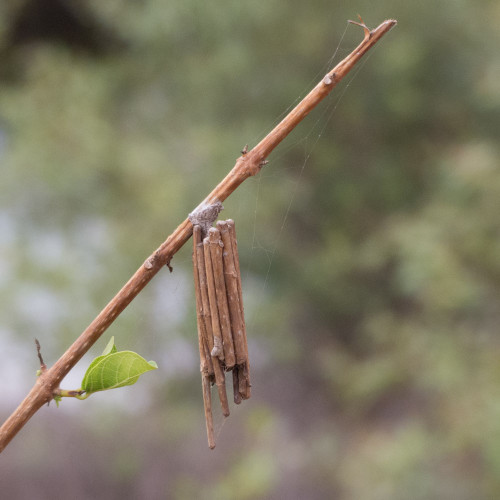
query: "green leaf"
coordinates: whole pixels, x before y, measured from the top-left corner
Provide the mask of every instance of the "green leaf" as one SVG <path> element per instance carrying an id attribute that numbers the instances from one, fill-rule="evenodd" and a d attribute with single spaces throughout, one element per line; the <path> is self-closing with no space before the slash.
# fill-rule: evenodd
<path id="1" fill-rule="evenodd" d="M 113 344 L 110 340 L 104 352 L 110 352 L 94 359 L 87 370 L 82 381 L 81 387 L 88 395 L 93 392 L 102 391 L 134 384 L 138 380 L 139 376 L 148 371 L 157 369 L 157 364 L 153 361 L 149 362 L 136 353 L 131 351 L 117 351 L 113 341 Z"/>
<path id="2" fill-rule="evenodd" d="M 110 340 L 106 346 L 102 354 L 102 356 L 104 356 L 118 351 L 114 343 L 114 336 L 112 336 Z"/>

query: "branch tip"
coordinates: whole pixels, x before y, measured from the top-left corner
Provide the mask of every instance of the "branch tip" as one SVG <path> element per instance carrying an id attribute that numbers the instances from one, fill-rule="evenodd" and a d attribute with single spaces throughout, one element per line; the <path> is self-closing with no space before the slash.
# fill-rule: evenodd
<path id="1" fill-rule="evenodd" d="M 46 371 L 47 369 L 47 367 L 45 363 L 41 354 L 41 347 L 39 342 L 38 339 L 35 338 L 35 342 L 37 351 L 37 353 L 40 363 L 40 369 L 42 373 Z"/>
<path id="2" fill-rule="evenodd" d="M 364 31 L 364 40 L 366 40 L 370 38 L 372 34 L 372 32 L 363 21 L 360 15 L 358 13 L 358 16 L 359 22 L 348 20 L 348 24 L 349 23 L 362 27 Z"/>

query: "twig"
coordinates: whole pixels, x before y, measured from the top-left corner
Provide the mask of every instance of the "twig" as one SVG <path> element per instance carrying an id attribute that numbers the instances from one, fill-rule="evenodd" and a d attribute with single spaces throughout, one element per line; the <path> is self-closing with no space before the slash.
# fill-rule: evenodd
<path id="1" fill-rule="evenodd" d="M 194 226 L 193 231 L 193 253 L 192 257 L 195 294 L 197 317 L 197 323 L 200 358 L 200 370 L 203 375 L 209 375 L 210 372 L 209 363 L 211 364 L 211 360 L 208 349 L 208 344 L 206 330 L 203 315 L 203 310 L 199 272 L 197 256 L 197 246 L 201 238 L 201 230 L 200 226 Z M 213 373 L 213 365 L 212 367 L 212 375 Z"/>
<path id="2" fill-rule="evenodd" d="M 213 422 L 212 408 L 211 403 L 211 391 L 209 377 L 202 373 L 202 384 L 205 416 L 207 433 L 208 444 L 210 449 L 214 449 L 216 445 L 215 440 Z"/>
<path id="3" fill-rule="evenodd" d="M 219 315 L 219 312 L 217 306 L 217 300 L 214 271 L 211 257 L 209 237 L 203 239 L 203 249 L 205 261 L 205 265 L 206 279 L 208 291 L 209 305 L 213 337 L 213 347 L 211 351 L 211 355 L 218 358 L 219 360 L 224 361 L 223 341 Z"/>
<path id="4" fill-rule="evenodd" d="M 39 342 L 38 339 L 35 338 L 35 342 L 37 351 L 37 353 L 40 363 L 40 374 L 45 372 L 47 370 L 47 366 L 46 365 L 41 354 L 41 347 Z"/>
<path id="5" fill-rule="evenodd" d="M 205 266 L 204 247 L 201 241 L 201 233 L 200 226 L 195 226 L 193 235 L 195 241 L 194 248 L 196 253 L 196 257 L 198 272 L 202 304 L 202 317 L 204 325 L 202 332 L 206 334 L 207 353 L 205 353 L 207 361 L 209 364 L 209 370 L 213 370 L 215 381 L 217 387 L 223 415 L 229 417 L 229 407 L 225 384 L 225 375 L 220 361 L 217 356 L 212 356 L 211 353 L 213 351 L 214 343 L 208 295 L 208 290 Z"/>
<path id="6" fill-rule="evenodd" d="M 193 233 L 194 245 L 193 245 L 196 257 L 196 267 L 198 275 L 198 279 L 196 283 L 199 287 L 201 303 L 201 316 L 202 322 L 201 329 L 204 339 L 204 348 L 206 348 L 206 359 L 209 366 L 209 372 L 213 375 L 214 369 L 211 354 L 213 347 L 213 337 L 209 304 L 207 282 L 202 237 L 202 232 L 200 226 L 195 225 Z"/>
<path id="7" fill-rule="evenodd" d="M 52 367 L 39 376 L 30 392 L 18 407 L 0 428 L 0 453 L 32 416 L 47 402 L 51 400 L 61 381 L 120 314 L 164 265 L 169 266 L 173 256 L 188 240 L 192 234 L 192 224 L 187 218 L 144 263 L 118 293 Z M 324 99 L 371 47 L 396 24 L 396 20 L 387 20 L 369 33 L 363 40 L 347 57 L 334 67 L 298 105 L 255 147 L 238 158 L 234 167 L 206 198 L 203 203 L 208 204 L 224 201 L 244 181 L 259 172 L 269 154 L 298 124 L 316 105 Z"/>
<path id="8" fill-rule="evenodd" d="M 218 390 L 223 415 L 227 417 L 230 413 L 225 384 L 225 375 L 221 365 L 224 360 L 224 354 L 221 327 L 217 304 L 217 299 L 214 272 L 212 264 L 209 238 L 203 239 L 203 250 L 205 266 L 205 274 L 208 293 L 208 299 L 209 305 L 205 305 L 210 312 L 212 335 L 213 333 L 213 343 L 211 349 L 211 354 L 215 375 L 215 379 Z"/>
<path id="9" fill-rule="evenodd" d="M 229 405 L 227 397 L 226 387 L 225 382 L 225 374 L 222 368 L 222 362 L 217 358 L 212 356 L 213 365 L 215 374 L 215 381 L 217 388 L 223 416 L 227 418 L 230 414 Z"/>
<path id="10" fill-rule="evenodd" d="M 216 306 L 218 313 L 223 342 L 225 368 L 229 370 L 235 365 L 235 355 L 232 336 L 226 289 L 225 284 L 223 266 L 223 258 L 222 243 L 219 230 L 212 227 L 209 231 L 209 241 L 210 255 L 212 264 L 216 297 Z"/>
<path id="11" fill-rule="evenodd" d="M 215 440 L 213 422 L 211 388 L 211 382 L 214 377 L 214 369 L 209 347 L 209 343 L 203 311 L 202 288 L 200 282 L 200 268 L 199 262 L 203 263 L 203 255 L 199 260 L 199 256 L 203 249 L 201 232 L 202 234 L 202 228 L 198 225 L 193 226 L 193 269 L 195 289 L 198 335 L 199 339 L 200 361 L 200 368 L 202 380 L 202 389 L 208 444 L 211 449 L 215 448 Z M 219 360 L 215 359 L 218 369 L 218 381 L 224 380 L 224 373 L 219 364 Z M 225 395 L 225 382 L 223 387 Z M 201 274 L 204 274 L 204 270 Z"/>
<path id="12" fill-rule="evenodd" d="M 233 397 L 234 403 L 239 405 L 240 404 L 242 400 L 241 395 L 239 389 L 239 368 L 237 364 L 233 369 L 232 371 L 233 389 Z"/>
<path id="13" fill-rule="evenodd" d="M 245 399 L 249 399 L 251 395 L 251 389 L 249 363 L 246 327 L 244 316 L 244 308 L 242 294 L 241 274 L 239 262 L 239 255 L 234 220 L 228 219 L 227 224 L 231 243 L 231 247 L 234 255 L 234 263 L 237 280 L 237 285 L 241 320 L 243 339 L 244 356 L 245 360 L 242 365 L 238 367 L 239 390 L 242 398 Z"/>
<path id="14" fill-rule="evenodd" d="M 243 364 L 247 359 L 247 355 L 242 320 L 240 300 L 238 290 L 238 278 L 235 267 L 233 250 L 227 222 L 220 220 L 217 224 L 222 240 L 224 247 L 223 254 L 225 287 L 227 296 L 227 301 L 229 308 L 231 327 L 234 343 L 234 348 L 237 364 Z"/>

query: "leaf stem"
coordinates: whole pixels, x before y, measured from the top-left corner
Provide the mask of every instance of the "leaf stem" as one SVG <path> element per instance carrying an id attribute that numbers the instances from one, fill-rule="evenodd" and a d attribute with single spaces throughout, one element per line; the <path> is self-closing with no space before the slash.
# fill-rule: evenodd
<path id="1" fill-rule="evenodd" d="M 69 397 L 76 398 L 82 400 L 83 400 L 89 397 L 91 393 L 87 393 L 83 390 L 82 389 L 74 390 L 68 390 L 60 389 L 61 388 L 54 390 L 53 394 L 55 398 L 56 397 Z"/>

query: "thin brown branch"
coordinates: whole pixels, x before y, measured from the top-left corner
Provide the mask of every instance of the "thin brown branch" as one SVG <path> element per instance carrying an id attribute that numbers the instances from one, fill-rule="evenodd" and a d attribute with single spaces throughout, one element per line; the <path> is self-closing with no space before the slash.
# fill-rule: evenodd
<path id="1" fill-rule="evenodd" d="M 239 380 L 239 392 L 242 398 L 246 400 L 250 398 L 251 394 L 251 388 L 249 368 L 249 362 L 248 360 L 243 364 L 238 366 L 239 376 L 238 374 Z"/>
<path id="2" fill-rule="evenodd" d="M 224 355 L 222 331 L 217 304 L 217 298 L 215 280 L 215 273 L 211 257 L 209 240 L 207 236 L 203 241 L 205 264 L 206 279 L 208 292 L 210 316 L 212 322 L 213 344 L 211 355 L 218 358 L 219 360 L 224 361 Z"/>
<path id="3" fill-rule="evenodd" d="M 237 364 L 233 369 L 232 371 L 233 389 L 233 399 L 235 404 L 241 404 L 242 399 L 239 390 L 239 369 Z"/>
<path id="4" fill-rule="evenodd" d="M 211 393 L 210 382 L 209 377 L 202 373 L 202 385 L 204 405 L 204 409 L 206 425 L 208 444 L 210 449 L 215 449 L 215 440 L 213 422 L 212 406 Z"/>
<path id="5" fill-rule="evenodd" d="M 235 363 L 235 355 L 233 341 L 231 333 L 231 328 L 230 319 L 224 275 L 223 267 L 222 244 L 219 231 L 215 228 L 210 228 L 208 239 L 214 277 L 214 281 L 216 296 L 216 306 L 218 313 L 223 342 L 224 358 L 225 366 L 227 370 L 231 369 Z"/>
<path id="6" fill-rule="evenodd" d="M 210 313 L 210 309 L 208 293 L 208 287 L 205 264 L 204 251 L 204 246 L 201 240 L 201 230 L 200 226 L 196 225 L 193 232 L 194 243 L 193 247 L 196 254 L 196 259 L 198 271 L 199 283 L 201 298 L 202 313 L 201 317 L 203 325 L 201 332 L 206 335 L 204 344 L 207 348 L 206 359 L 209 365 L 209 374 L 214 374 L 214 378 L 217 388 L 222 410 L 223 416 L 229 416 L 229 407 L 225 383 L 225 375 L 219 357 L 211 355 L 214 347 L 214 340 L 212 328 L 212 317 Z"/>
<path id="7" fill-rule="evenodd" d="M 102 311 L 53 366 L 38 377 L 31 391 L 0 429 L 0 453 L 43 404 L 51 400 L 61 381 L 104 332 L 163 266 L 168 266 L 174 254 L 188 241 L 192 233 L 192 223 L 186 218 L 157 250 L 150 256 Z M 203 203 L 211 204 L 217 201 L 223 202 L 242 182 L 258 173 L 265 162 L 266 158 L 272 151 L 320 101 L 324 99 L 371 47 L 396 24 L 396 20 L 387 20 L 370 32 L 357 47 L 343 60 L 333 68 L 299 104 L 256 146 L 238 158 L 234 167 L 206 198 Z"/>
<path id="8" fill-rule="evenodd" d="M 201 290 L 199 274 L 199 269 L 197 257 L 197 246 L 201 237 L 201 230 L 200 226 L 194 226 L 193 231 L 193 253 L 192 257 L 193 267 L 194 284 L 197 316 L 197 323 L 200 358 L 200 370 L 203 375 L 209 375 L 210 371 L 211 360 L 208 349 L 208 344 L 206 330 L 203 315 L 203 310 Z M 212 368 L 212 375 L 213 373 L 213 366 Z"/>
<path id="9" fill-rule="evenodd" d="M 204 337 L 203 347 L 206 348 L 206 358 L 209 369 L 209 374 L 212 375 L 215 373 L 211 353 L 213 346 L 213 336 L 209 303 L 207 281 L 205 267 L 204 252 L 200 226 L 196 225 L 193 227 L 194 251 L 196 255 L 196 259 L 198 276 L 198 282 L 196 283 L 199 287 L 199 291 L 201 300 L 201 331 Z"/>
<path id="10" fill-rule="evenodd" d="M 217 224 L 224 246 L 223 256 L 224 268 L 224 274 L 231 327 L 234 344 L 234 350 L 237 364 L 243 364 L 247 359 L 247 355 L 244 337 L 242 321 L 240 300 L 238 290 L 238 279 L 235 267 L 233 250 L 227 222 L 225 221 L 219 221 Z"/>
<path id="11" fill-rule="evenodd" d="M 242 333 L 243 335 L 244 363 L 238 367 L 238 376 L 239 390 L 240 394 L 243 399 L 249 399 L 251 395 L 251 389 L 249 363 L 246 327 L 244 316 L 244 309 L 242 293 L 241 273 L 239 263 L 239 256 L 235 225 L 234 221 L 231 219 L 226 220 L 230 238 L 236 276 L 237 278 L 237 287 L 239 303 L 240 308 L 239 312 L 241 319 Z"/>

